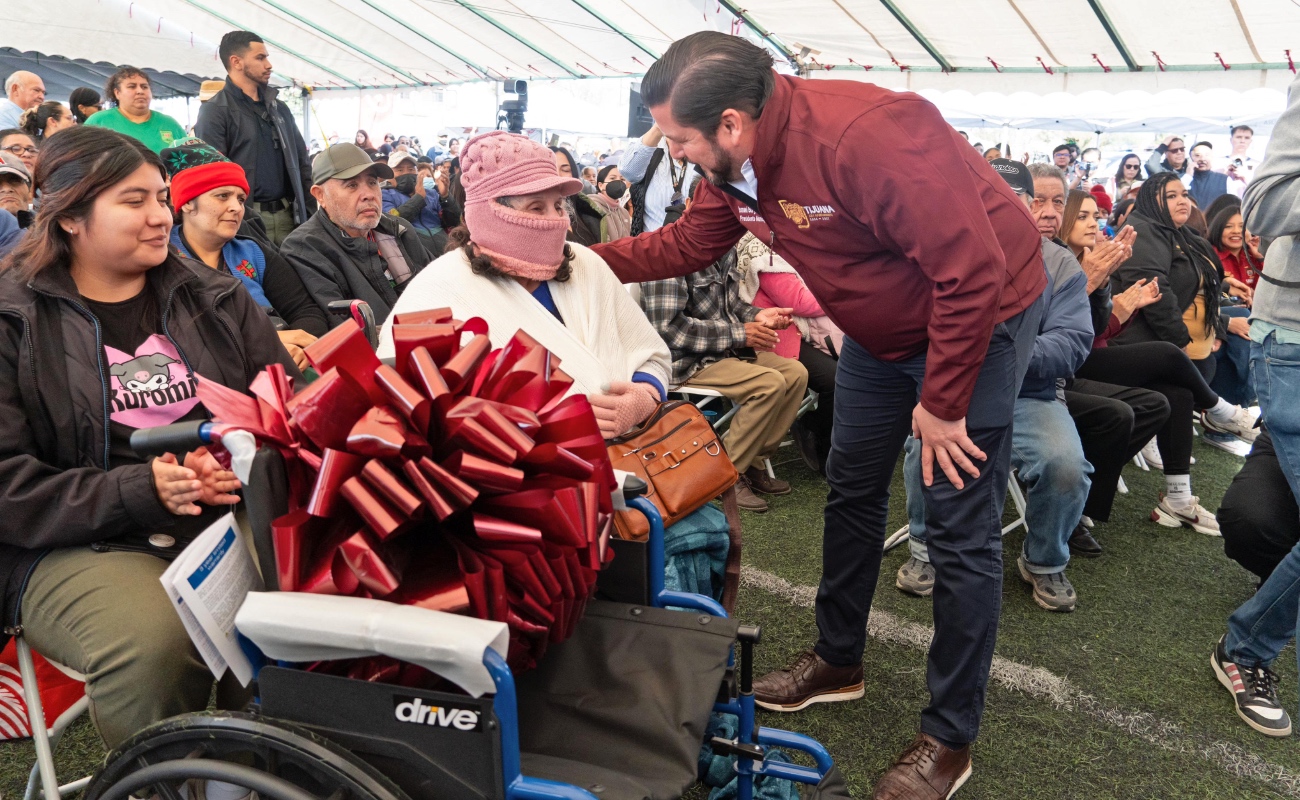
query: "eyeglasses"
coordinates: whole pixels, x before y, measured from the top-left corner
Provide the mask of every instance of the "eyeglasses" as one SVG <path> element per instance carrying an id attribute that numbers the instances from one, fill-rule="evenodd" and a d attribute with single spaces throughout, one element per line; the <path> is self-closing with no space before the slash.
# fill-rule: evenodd
<path id="1" fill-rule="evenodd" d="M 1169 153 L 1180 153 L 1185 152 L 1185 147 L 1181 147 L 1179 148 L 1170 148 L 1166 151 Z"/>
<path id="2" fill-rule="evenodd" d="M 1139 169 L 1140 165 L 1138 164 L 1131 163 L 1124 165 L 1124 169 L 1132 169 L 1134 170 Z"/>
<path id="3" fill-rule="evenodd" d="M 37 147 L 33 146 L 11 145 L 11 146 L 0 148 L 17 156 L 36 156 L 39 152 Z"/>

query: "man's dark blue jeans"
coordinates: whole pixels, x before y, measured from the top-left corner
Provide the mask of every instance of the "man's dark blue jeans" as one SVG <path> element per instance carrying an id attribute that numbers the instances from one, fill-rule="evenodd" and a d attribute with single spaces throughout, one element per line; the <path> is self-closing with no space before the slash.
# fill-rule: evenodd
<path id="1" fill-rule="evenodd" d="M 1001 517 L 1007 489 L 1013 408 L 1046 302 L 1041 297 L 1024 312 L 995 327 L 966 417 L 967 434 L 987 456 L 977 479 L 963 474 L 964 488 L 957 491 L 936 464 L 933 485 L 924 489 L 929 552 L 937 575 L 933 598 L 935 633 L 929 653 L 927 681 L 932 703 L 922 712 L 921 731 L 952 745 L 972 742 L 978 733 L 1000 610 L 1002 579 Z M 823 574 L 815 606 L 819 632 L 816 654 L 834 666 L 853 665 L 862 660 L 869 608 L 878 577 L 887 522 L 890 483 L 918 399 L 925 370 L 925 353 L 900 362 L 879 361 L 846 337 L 837 374 L 835 416 L 827 475 L 830 488 L 825 515 Z"/>

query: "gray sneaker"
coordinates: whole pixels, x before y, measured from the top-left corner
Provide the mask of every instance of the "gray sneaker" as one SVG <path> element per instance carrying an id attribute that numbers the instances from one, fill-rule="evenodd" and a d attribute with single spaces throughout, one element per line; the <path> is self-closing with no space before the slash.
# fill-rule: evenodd
<path id="1" fill-rule="evenodd" d="M 911 556 L 898 570 L 896 581 L 896 587 L 903 592 L 920 597 L 930 596 L 933 592 L 935 580 L 935 570 L 931 564 Z"/>
<path id="2" fill-rule="evenodd" d="M 1057 573 L 1039 574 L 1030 572 L 1022 555 L 1017 561 L 1019 572 L 1023 580 L 1032 586 L 1034 600 L 1041 607 L 1049 611 L 1060 612 L 1072 612 L 1076 609 L 1077 598 L 1073 587 L 1065 574 L 1063 569 Z"/>

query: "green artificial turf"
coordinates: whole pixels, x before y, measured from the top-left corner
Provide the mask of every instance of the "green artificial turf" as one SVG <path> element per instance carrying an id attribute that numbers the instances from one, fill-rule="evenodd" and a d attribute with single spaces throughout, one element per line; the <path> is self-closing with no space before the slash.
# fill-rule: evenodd
<path id="1" fill-rule="evenodd" d="M 1005 585 L 997 655 L 1014 663 L 1048 670 L 1090 698 L 1084 702 L 1054 703 L 1046 696 L 996 683 L 990 686 L 982 733 L 974 749 L 975 772 L 959 798 L 1044 798 L 1251 798 L 1300 797 L 1300 792 L 1275 776 L 1300 778 L 1300 748 L 1294 738 L 1271 740 L 1250 730 L 1233 713 L 1231 700 L 1210 673 L 1208 658 L 1230 612 L 1253 592 L 1254 578 L 1223 556 L 1221 540 L 1190 531 L 1161 528 L 1147 519 L 1163 483 L 1162 473 L 1128 466 L 1124 475 L 1131 493 L 1119 496 L 1111 521 L 1094 529 L 1107 552 L 1098 560 L 1076 559 L 1067 570 L 1080 598 L 1074 614 L 1049 614 L 1035 605 L 1014 567 L 1024 529 L 1007 535 Z M 761 724 L 807 733 L 827 745 L 856 797 L 869 797 L 871 785 L 916 732 L 920 710 L 927 701 L 924 651 L 913 646 L 869 638 L 865 661 L 866 697 L 854 703 L 815 706 L 793 715 L 762 714 Z M 800 586 L 816 586 L 820 571 L 820 542 L 825 484 L 784 450 L 776 471 L 795 484 L 791 495 L 771 499 L 772 511 L 763 515 L 744 514 L 744 564 Z M 742 592 L 738 616 L 765 628 L 758 656 L 759 672 L 782 665 L 816 637 L 813 610 L 781 595 L 747 586 Z M 905 596 L 894 588 L 895 572 L 908 555 L 906 545 L 886 553 L 874 605 L 900 621 L 931 626 L 931 601 Z M 1204 504 L 1213 511 L 1242 460 L 1196 441 L 1193 483 Z M 83 719 L 60 745 L 57 756 L 64 781 L 89 772 L 101 757 L 98 740 Z M 0 797 L 19 797 L 33 756 L 27 742 L 0 747 Z M 1294 714 L 1298 703 L 1295 652 L 1289 649 L 1278 662 L 1282 699 Z M 901 475 L 896 477 L 889 531 L 903 525 Z"/>

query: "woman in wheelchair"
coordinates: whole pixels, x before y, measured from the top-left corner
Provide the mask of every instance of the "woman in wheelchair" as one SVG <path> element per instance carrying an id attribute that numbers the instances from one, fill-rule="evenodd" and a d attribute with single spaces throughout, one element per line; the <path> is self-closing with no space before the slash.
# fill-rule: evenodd
<path id="1" fill-rule="evenodd" d="M 605 438 L 619 436 L 648 418 L 663 398 L 672 371 L 668 348 L 604 261 L 585 247 L 564 240 L 569 226 L 566 197 L 581 191 L 581 180 L 556 173 L 554 155 L 544 146 L 520 135 L 496 131 L 472 139 L 462 152 L 462 179 L 465 191 L 464 224 L 450 232 L 451 249 L 412 279 L 382 329 L 379 357 L 393 357 L 392 323 L 400 314 L 448 306 L 461 318 L 477 316 L 488 321 L 493 347 L 501 347 L 521 328 L 560 359 L 563 371 L 574 379 L 573 391 L 588 395 Z"/>
<path id="2" fill-rule="evenodd" d="M 109 130 L 79 126 L 49 140 L 34 173 L 44 201 L 30 233 L 0 266 L 0 520 L 0 583 L 5 629 L 19 627 L 34 650 L 85 675 L 93 720 L 109 748 L 155 720 L 207 707 L 213 681 L 158 581 L 167 561 L 155 554 L 184 543 L 237 501 L 238 480 L 203 449 L 147 460 L 135 456 L 128 443 L 131 430 L 207 416 L 195 393 L 197 374 L 243 392 L 260 369 L 280 362 L 291 376 L 299 374 L 266 315 L 234 276 L 180 258 L 168 249 L 173 221 L 164 166 L 157 156 L 135 140 Z M 231 704 L 241 698 L 223 688 L 218 701 Z"/>
<path id="3" fill-rule="evenodd" d="M 240 233 L 249 186 L 243 169 L 199 139 L 187 139 L 159 153 L 171 177 L 171 202 L 176 214 L 170 241 L 180 254 L 237 277 L 259 305 L 272 317 L 280 339 L 300 369 L 308 367 L 303 349 L 329 330 L 329 321 L 303 285 L 301 278 L 269 242 Z"/>

